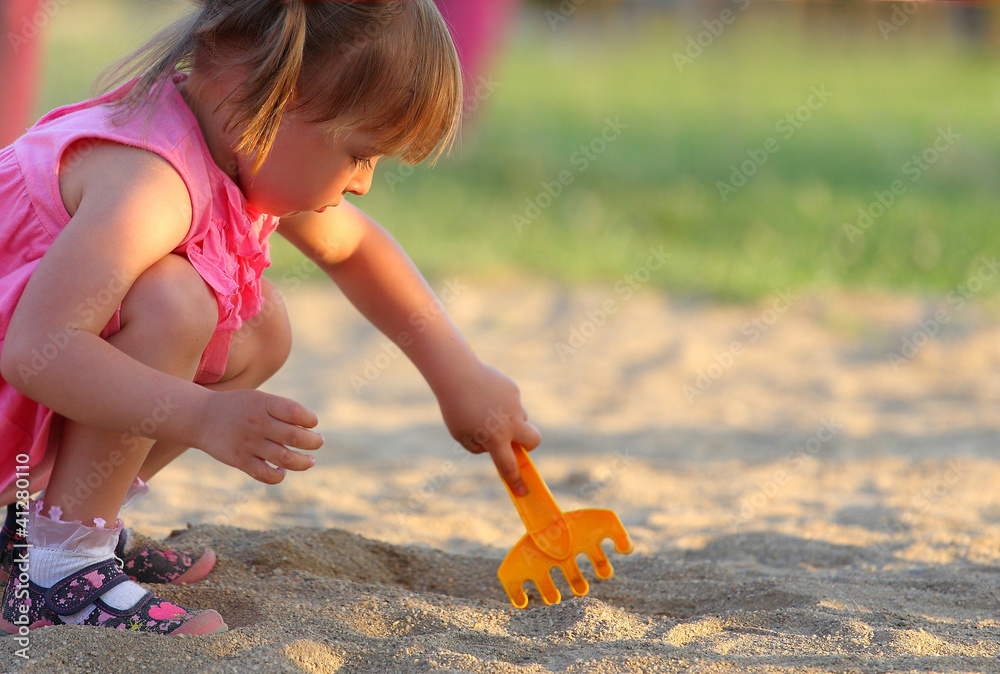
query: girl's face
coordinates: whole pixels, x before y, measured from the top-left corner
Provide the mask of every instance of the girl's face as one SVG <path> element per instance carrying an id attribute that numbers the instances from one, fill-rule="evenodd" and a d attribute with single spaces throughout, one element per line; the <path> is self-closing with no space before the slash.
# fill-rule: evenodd
<path id="1" fill-rule="evenodd" d="M 238 163 L 241 187 L 250 204 L 263 213 L 283 217 L 301 212 L 314 211 L 321 212 L 327 208 L 339 205 L 346 194 L 364 195 L 370 189 L 374 168 L 379 158 L 373 146 L 374 140 L 367 132 L 345 131 L 336 136 L 329 136 L 320 125 L 309 122 L 294 110 L 284 114 L 272 149 L 257 174 L 251 175 L 252 158 L 239 156 Z"/>

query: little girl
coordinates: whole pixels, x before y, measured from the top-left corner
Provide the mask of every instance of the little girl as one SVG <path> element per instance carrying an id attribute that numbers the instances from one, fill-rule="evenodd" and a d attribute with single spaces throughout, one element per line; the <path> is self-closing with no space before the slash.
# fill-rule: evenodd
<path id="1" fill-rule="evenodd" d="M 281 367 L 290 350 L 290 329 L 279 293 L 260 274 L 269 265 L 268 237 L 277 230 L 324 269 L 362 314 L 403 349 L 436 394 L 449 432 L 471 452 L 489 452 L 513 491 L 524 493 L 511 447 L 513 441 L 533 449 L 540 441 L 510 380 L 478 360 L 447 316 L 426 309 L 438 301 L 396 241 L 343 197 L 367 193 L 379 156 L 394 156 L 412 164 L 439 155 L 453 140 L 461 113 L 461 72 L 449 33 L 432 0 L 343 1 L 339 0 L 203 0 L 200 10 L 162 33 L 114 73 L 127 83 L 100 98 L 52 111 L 0 155 L 0 488 L 9 513 L 0 546 L 6 583 L 0 627 L 10 633 L 50 624 L 87 624 L 168 634 L 208 634 L 227 628 L 217 611 L 182 608 L 152 595 L 135 582 L 192 582 L 210 572 L 215 555 L 160 549 L 143 539 L 124 541 L 120 508 L 147 489 L 145 481 L 191 446 L 268 484 L 279 483 L 287 470 L 306 471 L 316 460 L 305 452 L 322 446 L 317 416 L 294 401 L 253 390 Z M 45 488 L 28 507 L 27 495 Z"/>

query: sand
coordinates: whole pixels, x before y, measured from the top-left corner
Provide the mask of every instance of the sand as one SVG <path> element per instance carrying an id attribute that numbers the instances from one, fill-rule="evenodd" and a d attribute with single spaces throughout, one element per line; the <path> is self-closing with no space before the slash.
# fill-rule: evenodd
<path id="1" fill-rule="evenodd" d="M 5 671 L 176 672 L 645 672 L 996 671 L 1000 637 L 997 616 L 1000 571 L 1000 464 L 995 458 L 1000 420 L 1000 313 L 995 302 L 931 300 L 910 296 L 800 296 L 779 292 L 754 306 L 726 306 L 641 290 L 629 298 L 606 285 L 572 290 L 542 283 L 451 279 L 449 310 L 482 357 L 518 380 L 530 414 L 546 438 L 533 459 L 564 510 L 596 506 L 617 510 L 636 544 L 631 556 L 610 555 L 617 572 L 612 580 L 592 581 L 588 598 L 573 598 L 563 582 L 564 603 L 546 608 L 532 588 L 528 610 L 513 609 L 495 576 L 499 562 L 524 531 L 490 462 L 461 451 L 444 429 L 434 400 L 411 364 L 383 348 L 385 343 L 332 288 L 306 286 L 286 296 L 297 339 L 292 359 L 264 389 L 298 399 L 318 412 L 327 442 L 314 469 L 270 488 L 192 451 L 157 477 L 145 499 L 122 514 L 129 526 L 184 547 L 212 546 L 220 560 L 209 578 L 192 586 L 153 588 L 174 602 L 220 610 L 232 629 L 223 635 L 175 639 L 79 627 L 44 628 L 31 633 L 30 660 L 17 659 L 11 639 L 1 640 L 0 669 Z"/>

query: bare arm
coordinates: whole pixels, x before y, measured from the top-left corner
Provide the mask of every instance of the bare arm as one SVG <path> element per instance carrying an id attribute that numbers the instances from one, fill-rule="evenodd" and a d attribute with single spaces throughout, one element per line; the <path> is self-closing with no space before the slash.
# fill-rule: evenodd
<path id="1" fill-rule="evenodd" d="M 283 473 L 267 464 L 301 471 L 312 465 L 311 458 L 286 449 L 285 445 L 308 449 L 318 449 L 323 439 L 299 426 L 316 426 L 316 417 L 293 401 L 255 391 L 215 392 L 149 367 L 123 353 L 98 336 L 140 274 L 177 247 L 191 226 L 191 208 L 186 186 L 171 166 L 156 154 L 113 144 L 96 146 L 74 170 L 83 176 L 75 194 L 66 196 L 74 215 L 36 267 L 12 316 L 0 358 L 2 376 L 19 391 L 69 419 L 88 425 L 131 434 L 160 409 L 154 429 L 142 435 L 200 449 L 260 480 L 273 483 L 281 481 Z M 41 367 L 32 365 L 32 350 L 51 341 L 58 352 Z"/>
<path id="2" fill-rule="evenodd" d="M 409 257 L 386 231 L 356 207 L 345 201 L 338 207 L 321 214 L 309 213 L 283 219 L 278 231 L 318 264 L 342 290 L 355 307 L 377 328 L 396 343 L 421 372 L 439 401 L 446 424 L 454 437 L 472 452 L 489 451 L 502 475 L 514 489 L 519 489 L 520 477 L 510 445 L 514 441 L 533 449 L 541 441 L 538 432 L 528 421 L 515 384 L 503 375 L 479 361 Z"/>
<path id="3" fill-rule="evenodd" d="M 284 219 L 278 231 L 318 264 L 333 279 L 356 308 L 377 328 L 396 343 L 418 368 L 436 395 L 461 383 L 450 379 L 479 362 L 456 327 L 444 312 L 439 300 L 401 247 L 385 230 L 354 206 L 345 201 L 337 208 L 322 214 L 310 213 Z"/>
<path id="4" fill-rule="evenodd" d="M 194 445 L 197 441 L 197 410 L 201 409 L 206 390 L 191 383 L 154 370 L 123 354 L 98 336 L 137 277 L 152 264 L 171 252 L 190 228 L 191 212 L 186 186 L 174 170 L 161 158 L 140 150 L 109 144 L 96 147 L 87 158 L 88 177 L 73 217 L 43 257 L 31 277 L 11 318 L 0 361 L 5 379 L 20 392 L 71 419 L 93 426 L 122 431 L 139 425 L 165 400 L 179 408 L 156 428 L 156 437 Z M 41 367 L 31 366 L 32 349 L 52 342 L 59 352 Z M 95 395 L 95 382 L 101 383 L 101 395 Z"/>

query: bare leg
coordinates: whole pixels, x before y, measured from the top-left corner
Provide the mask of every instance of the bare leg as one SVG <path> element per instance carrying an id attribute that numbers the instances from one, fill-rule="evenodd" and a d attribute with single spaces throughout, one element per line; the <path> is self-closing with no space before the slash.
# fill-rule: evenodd
<path id="1" fill-rule="evenodd" d="M 107 341 L 137 360 L 162 371 L 191 380 L 217 321 L 216 304 L 211 292 L 188 262 L 179 256 L 169 255 L 141 275 L 133 285 L 122 304 L 122 329 Z M 143 463 L 152 444 L 151 440 L 85 425 L 65 419 L 58 453 L 45 495 L 45 502 L 49 509 L 60 507 L 63 519 L 87 523 L 98 517 L 112 524 L 116 519 L 127 490 Z M 150 419 L 155 420 L 158 411 L 150 410 Z"/>

